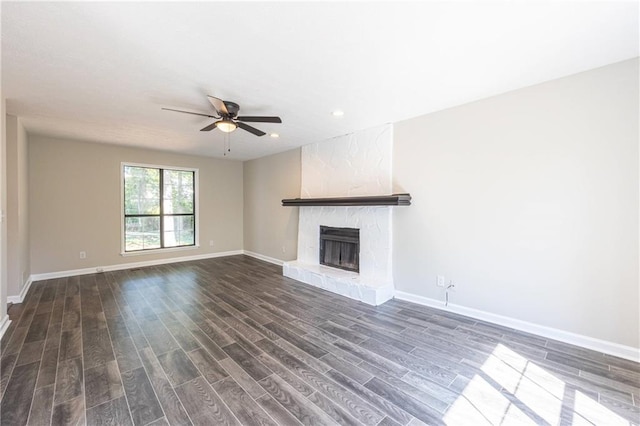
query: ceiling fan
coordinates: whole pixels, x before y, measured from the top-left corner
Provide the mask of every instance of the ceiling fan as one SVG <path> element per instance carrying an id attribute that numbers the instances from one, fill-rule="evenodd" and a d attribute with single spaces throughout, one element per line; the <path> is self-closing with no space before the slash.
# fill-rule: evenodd
<path id="1" fill-rule="evenodd" d="M 217 116 L 208 114 L 185 111 L 167 108 L 161 108 L 164 110 L 202 116 L 219 120 L 201 129 L 201 131 L 210 131 L 215 128 L 227 133 L 232 132 L 238 128 L 245 130 L 257 136 L 264 136 L 266 133 L 245 123 L 246 122 L 282 123 L 281 117 L 273 116 L 238 116 L 240 106 L 236 103 L 224 100 L 208 95 L 209 100 L 216 112 Z"/>

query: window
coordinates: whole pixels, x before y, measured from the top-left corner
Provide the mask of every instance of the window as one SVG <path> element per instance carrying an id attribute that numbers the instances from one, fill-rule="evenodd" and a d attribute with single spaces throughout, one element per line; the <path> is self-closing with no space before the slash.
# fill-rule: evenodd
<path id="1" fill-rule="evenodd" d="M 170 248 L 195 246 L 197 242 L 195 209 L 196 201 L 197 170 L 155 166 L 122 164 L 123 188 L 123 253 Z"/>

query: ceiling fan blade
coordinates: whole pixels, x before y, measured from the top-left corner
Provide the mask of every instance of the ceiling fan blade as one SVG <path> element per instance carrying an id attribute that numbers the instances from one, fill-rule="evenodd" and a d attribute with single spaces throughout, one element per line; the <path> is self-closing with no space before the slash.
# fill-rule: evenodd
<path id="1" fill-rule="evenodd" d="M 282 121 L 280 117 L 258 116 L 241 116 L 236 119 L 240 121 L 251 122 L 255 122 L 276 123 L 282 123 Z"/>
<path id="2" fill-rule="evenodd" d="M 191 112 L 187 111 L 179 110 L 168 108 L 160 108 L 163 110 L 178 112 L 188 114 L 202 116 L 211 118 L 215 118 L 217 119 L 222 117 L 218 117 L 207 114 Z"/>
<path id="3" fill-rule="evenodd" d="M 242 122 L 236 122 L 237 126 L 242 129 L 247 131 L 257 136 L 264 136 L 266 133 L 260 130 L 246 124 Z"/>
<path id="4" fill-rule="evenodd" d="M 210 131 L 216 127 L 216 123 L 218 122 L 215 122 L 201 129 L 200 131 Z"/>
<path id="5" fill-rule="evenodd" d="M 217 113 L 221 115 L 222 116 L 229 116 L 229 113 L 223 100 L 220 99 L 209 95 L 207 95 L 210 102 L 213 106 Z"/>

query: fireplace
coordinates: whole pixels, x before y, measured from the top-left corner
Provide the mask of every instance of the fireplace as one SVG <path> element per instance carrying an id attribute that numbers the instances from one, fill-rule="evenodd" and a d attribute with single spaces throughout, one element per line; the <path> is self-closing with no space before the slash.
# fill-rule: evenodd
<path id="1" fill-rule="evenodd" d="M 301 184 L 299 200 L 285 199 L 286 205 L 299 205 L 297 260 L 283 263 L 283 274 L 288 277 L 325 290 L 375 306 L 379 305 L 393 298 L 395 291 L 392 270 L 392 205 L 407 205 L 403 196 L 379 196 L 392 193 L 394 187 L 392 177 L 393 126 L 389 124 L 305 146 L 301 150 Z"/>
<path id="2" fill-rule="evenodd" d="M 349 228 L 340 228 L 324 226 L 320 226 L 319 264 L 342 269 L 350 271 L 359 272 L 359 260 L 360 246 L 359 229 Z"/>

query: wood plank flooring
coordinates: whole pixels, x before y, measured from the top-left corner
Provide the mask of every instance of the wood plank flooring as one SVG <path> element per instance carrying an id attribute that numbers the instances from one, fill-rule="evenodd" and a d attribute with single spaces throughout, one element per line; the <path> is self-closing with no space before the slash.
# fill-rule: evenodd
<path id="1" fill-rule="evenodd" d="M 280 268 L 242 255 L 222 258 L 34 282 L 24 303 L 10 307 L 12 322 L 1 343 L 0 382 L 0 425 L 86 424 L 91 425 L 314 425 L 565 424 L 627 425 L 640 423 L 640 364 L 449 313 L 395 300 L 378 307 L 371 307 L 282 277 Z"/>

